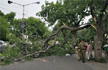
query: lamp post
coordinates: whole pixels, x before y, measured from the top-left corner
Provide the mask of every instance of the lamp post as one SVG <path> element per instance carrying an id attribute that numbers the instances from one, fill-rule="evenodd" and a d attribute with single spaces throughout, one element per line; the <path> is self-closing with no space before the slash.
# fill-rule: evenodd
<path id="1" fill-rule="evenodd" d="M 24 33 L 24 31 L 26 27 L 26 23 L 24 21 L 24 14 L 25 16 L 24 11 L 24 7 L 32 4 L 40 4 L 39 0 L 38 2 L 35 2 L 23 5 L 18 3 L 16 3 L 12 1 L 8 0 L 8 4 L 9 4 L 13 3 L 23 7 L 23 14 L 21 15 L 23 15 L 21 24 L 20 28 L 21 28 L 23 35 Z"/>

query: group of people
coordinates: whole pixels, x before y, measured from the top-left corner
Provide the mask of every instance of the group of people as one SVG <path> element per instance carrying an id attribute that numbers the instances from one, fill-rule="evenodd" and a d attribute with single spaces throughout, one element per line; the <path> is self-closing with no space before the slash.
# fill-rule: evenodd
<path id="1" fill-rule="evenodd" d="M 89 62 L 90 56 L 91 46 L 89 42 L 87 42 L 87 44 L 83 41 L 85 40 L 79 40 L 78 47 L 78 54 L 79 58 L 78 61 L 82 60 L 83 63 L 85 63 L 86 59 L 86 52 L 87 54 L 87 58 Z"/>

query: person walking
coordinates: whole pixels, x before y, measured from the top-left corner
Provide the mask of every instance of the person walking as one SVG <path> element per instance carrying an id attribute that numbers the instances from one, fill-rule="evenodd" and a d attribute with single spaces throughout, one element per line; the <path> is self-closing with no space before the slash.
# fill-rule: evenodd
<path id="1" fill-rule="evenodd" d="M 85 44 L 84 40 L 82 40 L 81 45 L 81 50 L 82 62 L 85 63 L 86 59 L 86 49 L 87 45 Z"/>
<path id="2" fill-rule="evenodd" d="M 87 58 L 89 62 L 90 56 L 91 46 L 89 42 L 88 41 L 86 52 L 87 50 Z"/>
<path id="3" fill-rule="evenodd" d="M 78 47 L 78 54 L 79 58 L 78 61 L 80 61 L 82 59 L 81 54 L 81 40 L 79 40 Z"/>

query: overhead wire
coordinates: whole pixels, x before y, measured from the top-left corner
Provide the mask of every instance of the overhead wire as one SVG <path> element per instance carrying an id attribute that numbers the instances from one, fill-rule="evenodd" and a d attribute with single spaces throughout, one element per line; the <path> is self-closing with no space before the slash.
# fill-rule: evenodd
<path id="1" fill-rule="evenodd" d="M 22 13 L 15 12 L 11 10 L 7 9 L 1 6 L 11 7 L 13 7 L 17 8 L 15 7 L 20 8 L 19 6 L 11 6 L 3 4 L 0 3 L 0 8 L 6 10 L 7 11 L 14 12 L 14 13 L 22 15 Z M 25 8 L 24 14 L 25 12 L 25 16 L 29 17 L 28 16 L 26 9 Z"/>
<path id="2" fill-rule="evenodd" d="M 6 7 L 15 7 L 16 8 L 17 7 L 17 8 L 21 8 L 19 6 L 9 6 L 9 5 L 2 4 L 0 3 L 1 6 L 6 6 Z M 8 10 L 9 9 L 3 8 L 3 7 L 0 7 L 1 8 L 5 10 L 13 12 L 14 11 Z M 29 16 L 27 15 L 27 11 L 25 10 L 25 16 Z M 17 14 L 22 14 L 22 13 L 17 13 Z M 16 13 L 16 12 L 15 13 Z"/>
<path id="3" fill-rule="evenodd" d="M 21 14 L 22 13 L 15 12 L 5 8 L 0 6 L 0 8 L 5 10 L 8 11 L 13 12 L 17 14 Z"/>
<path id="4" fill-rule="evenodd" d="M 12 7 L 19 8 L 19 6 L 11 6 L 3 4 L 0 3 L 1 7 L 2 6 Z"/>
<path id="5" fill-rule="evenodd" d="M 9 11 L 13 12 L 12 11 L 2 7 L 0 7 L 0 8 L 5 10 Z"/>

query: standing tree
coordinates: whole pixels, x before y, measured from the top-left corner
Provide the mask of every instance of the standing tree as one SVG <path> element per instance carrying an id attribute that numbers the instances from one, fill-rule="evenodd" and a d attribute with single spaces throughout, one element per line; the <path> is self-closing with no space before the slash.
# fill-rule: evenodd
<path id="1" fill-rule="evenodd" d="M 8 19 L 12 20 L 10 18 L 12 17 L 8 18 L 6 13 L 6 16 L 1 10 L 0 12 L 0 39 L 3 40 L 7 40 L 6 37 L 10 30 L 9 31 L 10 24 L 7 22 L 9 22 Z M 8 15 L 9 17 L 10 12 Z"/>
<path id="2" fill-rule="evenodd" d="M 107 19 L 108 21 L 108 9 L 107 4 L 108 6 L 108 0 L 102 0 L 104 1 L 100 0 L 96 1 L 98 0 L 91 0 L 90 6 L 91 14 L 96 24 L 96 28 L 97 28 L 96 34 L 94 38 L 95 54 L 96 61 L 99 61 L 101 59 L 102 55 L 102 48 L 101 50 L 103 37 L 105 30 L 105 25 L 108 24 Z"/>
<path id="3" fill-rule="evenodd" d="M 26 20 L 27 24 L 27 31 L 28 33 L 32 32 L 32 35 L 40 35 L 38 36 L 43 37 L 43 35 L 44 35 L 47 30 L 48 32 L 48 30 L 44 23 L 39 19 L 33 18 L 34 17 L 30 17 Z"/>
<path id="4" fill-rule="evenodd" d="M 5 15 L 5 17 L 9 20 L 7 21 L 11 23 L 13 20 L 16 14 L 13 12 L 11 12 Z"/>
<path id="5" fill-rule="evenodd" d="M 8 21 L 4 18 L 0 16 L 0 40 L 7 40 L 6 37 L 9 32 L 9 26 Z"/>
<path id="6" fill-rule="evenodd" d="M 26 27 L 25 34 L 30 35 L 30 34 L 35 35 L 40 35 L 38 36 L 43 37 L 43 33 L 44 35 L 46 31 L 47 33 L 48 30 L 44 23 L 39 19 L 33 17 L 29 17 L 29 18 L 23 20 L 26 22 Z M 22 20 L 20 19 L 15 19 L 14 18 L 13 23 L 11 23 L 14 29 L 14 33 L 18 36 L 18 34 L 20 34 L 21 33 L 20 28 L 20 24 Z"/>

